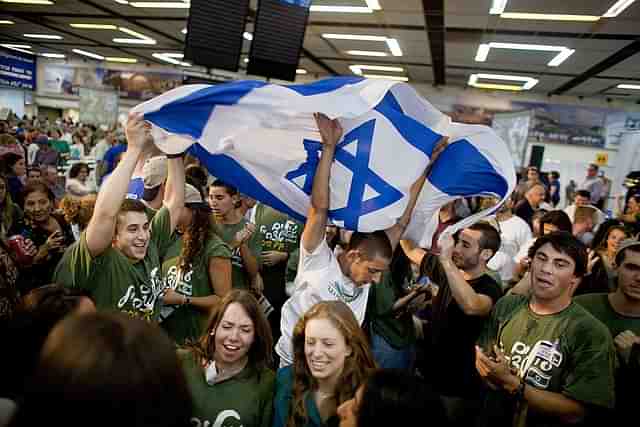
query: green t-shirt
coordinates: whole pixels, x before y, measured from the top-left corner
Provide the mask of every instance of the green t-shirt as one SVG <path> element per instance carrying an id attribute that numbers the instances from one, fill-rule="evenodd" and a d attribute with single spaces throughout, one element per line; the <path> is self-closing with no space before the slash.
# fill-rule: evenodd
<path id="1" fill-rule="evenodd" d="M 260 202 L 255 208 L 254 221 L 256 225 L 256 232 L 252 238 L 255 244 L 261 247 L 262 252 L 271 251 L 278 251 L 290 254 L 298 249 L 303 225 L 286 215 Z M 264 293 L 268 300 L 277 307 L 281 306 L 287 299 L 285 291 L 285 274 L 287 266 L 286 261 L 270 267 L 264 265 L 262 254 L 261 252 L 258 260 L 260 264 L 261 274 L 264 284 Z"/>
<path id="2" fill-rule="evenodd" d="M 251 285 L 249 276 L 244 266 L 244 264 L 239 247 L 232 249 L 232 255 L 231 259 L 232 263 L 232 285 L 234 289 L 248 289 Z M 216 224 L 220 236 L 224 241 L 225 243 L 230 244 L 234 240 L 236 233 L 242 230 L 248 222 L 244 217 L 238 224 Z M 261 252 L 258 242 L 252 238 L 247 244 L 253 255 L 258 257 Z"/>
<path id="3" fill-rule="evenodd" d="M 640 317 L 631 317 L 622 315 L 618 313 L 611 307 L 607 293 L 597 293 L 595 294 L 586 294 L 574 297 L 574 301 L 582 306 L 605 325 L 609 330 L 613 338 L 625 330 L 629 330 L 640 337 Z"/>
<path id="4" fill-rule="evenodd" d="M 381 336 L 393 347 L 397 349 L 405 349 L 409 346 L 415 343 L 416 337 L 414 324 L 410 313 L 406 312 L 402 314 L 400 318 L 396 318 L 396 314 L 392 310 L 394 304 L 402 296 L 392 280 L 392 276 L 390 272 L 384 272 L 380 283 L 370 287 L 367 308 L 367 316 L 370 320 L 371 326 L 376 333 Z"/>
<path id="5" fill-rule="evenodd" d="M 70 147 L 67 141 L 63 140 L 50 140 L 51 147 L 55 150 L 60 153 L 69 153 L 70 151 Z"/>
<path id="6" fill-rule="evenodd" d="M 206 382 L 203 369 L 195 359 L 193 353 L 181 351 L 179 353 L 184 373 L 193 398 L 193 411 L 190 425 L 197 426 L 233 426 L 256 427 L 270 427 L 272 422 L 273 402 L 275 387 L 275 375 L 270 369 L 265 369 L 259 372 L 248 366 L 236 376 L 211 386 Z"/>
<path id="7" fill-rule="evenodd" d="M 203 248 L 193 261 L 191 268 L 187 272 L 179 271 L 178 264 L 183 244 L 183 237 L 174 234 L 171 244 L 168 248 L 162 263 L 162 272 L 165 288 L 169 287 L 184 295 L 194 297 L 202 297 L 212 295 L 214 292 L 210 285 L 208 269 L 209 260 L 214 257 L 231 258 L 231 249 L 216 235 L 212 232 L 206 240 Z M 162 328 L 180 345 L 187 339 L 195 340 L 199 338 L 207 322 L 208 313 L 189 306 L 163 306 L 161 310 Z"/>
<path id="8" fill-rule="evenodd" d="M 159 297 L 163 287 L 160 268 L 160 260 L 165 254 L 171 240 L 170 217 L 168 209 L 161 208 L 151 223 L 151 237 L 145 258 L 135 264 L 118 250 L 111 247 L 95 258 L 90 255 L 86 240 L 86 233 L 82 233 L 80 240 L 67 249 L 54 274 L 54 282 L 68 287 L 85 289 L 90 292 L 98 310 L 116 310 L 128 313 L 132 316 L 155 321 L 159 312 L 160 301 Z"/>
<path id="9" fill-rule="evenodd" d="M 615 353 L 611 336 L 605 326 L 580 305 L 573 303 L 559 313 L 542 316 L 530 311 L 528 297 L 517 295 L 509 295 L 500 299 L 494 308 L 478 342 L 483 349 L 490 349 L 493 343 L 499 342 L 510 359 L 512 368 L 531 386 L 543 390 L 562 394 L 579 402 L 611 409 L 614 404 L 614 389 Z M 508 411 L 509 405 L 504 392 L 499 392 L 488 390 L 485 404 L 485 425 L 501 425 L 496 419 L 513 419 L 513 425 L 530 427 L 563 425 L 559 419 L 534 413 L 527 413 L 527 404 L 520 405 L 518 411 Z"/>

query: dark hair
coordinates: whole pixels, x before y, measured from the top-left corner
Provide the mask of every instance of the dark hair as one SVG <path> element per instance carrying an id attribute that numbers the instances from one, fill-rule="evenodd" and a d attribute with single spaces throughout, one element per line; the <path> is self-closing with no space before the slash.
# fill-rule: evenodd
<path id="1" fill-rule="evenodd" d="M 225 182 L 220 179 L 216 179 L 211 185 L 211 187 L 220 187 L 225 188 L 226 192 L 231 196 L 238 195 L 239 193 L 237 188 Z"/>
<path id="2" fill-rule="evenodd" d="M 599 166 L 598 165 L 594 163 L 590 163 L 589 166 L 589 168 L 593 168 L 596 172 L 597 171 L 599 170 Z"/>
<path id="3" fill-rule="evenodd" d="M 175 427 L 188 425 L 192 410 L 191 396 L 172 341 L 159 327 L 139 319 L 132 318 L 121 313 L 96 313 L 92 314 L 69 316 L 55 327 L 45 342 L 40 361 L 33 378 L 29 383 L 22 401 L 10 426 L 29 426 L 57 424 L 73 427 L 85 426 L 89 418 L 93 427 L 103 427 L 126 424 L 131 427 L 155 426 L 160 427 Z"/>
<path id="4" fill-rule="evenodd" d="M 577 196 L 578 196 L 590 199 L 591 198 L 591 194 L 590 191 L 586 190 L 577 190 L 574 197 Z"/>
<path id="5" fill-rule="evenodd" d="M 8 152 L 1 156 L 0 157 L 0 172 L 8 176 L 14 175 L 13 166 L 19 161 L 24 159 L 24 157 L 12 152 Z"/>
<path id="6" fill-rule="evenodd" d="M 378 369 L 365 382 L 357 413 L 357 426 L 365 427 L 378 425 L 382 426 L 403 425 L 411 425 L 428 414 L 429 424 L 438 427 L 448 425 L 444 406 L 437 393 L 417 377 L 408 371 L 396 369 Z"/>
<path id="7" fill-rule="evenodd" d="M 29 194 L 36 192 L 40 192 L 46 195 L 50 202 L 55 203 L 55 196 L 53 192 L 47 184 L 41 179 L 32 179 L 27 181 L 26 185 L 23 188 L 21 194 L 22 206 L 24 209 L 24 202 Z"/>
<path id="8" fill-rule="evenodd" d="M 254 340 L 248 352 L 249 364 L 259 371 L 269 367 L 272 363 L 272 354 L 273 340 L 270 326 L 259 304 L 254 296 L 248 291 L 238 289 L 234 289 L 225 295 L 214 309 L 210 318 L 206 330 L 200 339 L 194 343 L 188 342 L 185 347 L 203 360 L 207 361 L 214 360 L 215 346 L 215 333 L 227 309 L 231 304 L 236 303 L 240 305 L 251 319 L 254 327 Z"/>
<path id="9" fill-rule="evenodd" d="M 544 235 L 537 239 L 529 250 L 528 256 L 532 259 L 535 257 L 536 252 L 543 246 L 548 243 L 557 251 L 567 255 L 575 262 L 574 276 L 579 277 L 583 277 L 587 270 L 587 250 L 586 246 L 569 232 L 563 231 L 558 231 Z"/>
<path id="10" fill-rule="evenodd" d="M 550 173 L 551 177 L 558 179 L 560 178 L 560 173 L 557 171 L 553 171 L 551 172 Z"/>
<path id="11" fill-rule="evenodd" d="M 554 210 L 547 212 L 541 216 L 540 220 L 541 234 L 544 229 L 544 224 L 549 224 L 553 225 L 557 227 L 559 231 L 572 232 L 573 228 L 573 225 L 570 218 L 564 211 L 560 210 Z"/>
<path id="12" fill-rule="evenodd" d="M 69 172 L 69 177 L 72 178 L 76 178 L 80 172 L 83 168 L 87 170 L 87 173 L 91 172 L 90 171 L 89 167 L 86 163 L 80 162 L 79 163 L 75 163 L 71 168 Z"/>
<path id="13" fill-rule="evenodd" d="M 146 207 L 142 201 L 135 199 L 125 199 L 122 203 L 119 212 L 118 212 L 116 224 L 118 223 L 122 216 L 129 212 L 146 213 Z"/>
<path id="14" fill-rule="evenodd" d="M 206 170 L 200 166 L 196 165 L 189 165 L 185 170 L 185 180 L 192 185 L 202 193 L 202 189 L 206 187 L 208 179 L 208 174 Z"/>
<path id="15" fill-rule="evenodd" d="M 208 239 L 214 234 L 216 229 L 209 211 L 205 209 L 184 207 L 184 209 L 191 209 L 192 215 L 192 221 L 188 226 L 182 238 L 183 242 L 178 264 L 179 268 L 184 271 L 188 270 L 193 261 L 198 255 L 202 255 L 202 250 L 205 246 Z"/>
<path id="16" fill-rule="evenodd" d="M 487 249 L 492 250 L 492 256 L 499 250 L 501 243 L 501 238 L 499 232 L 491 225 L 487 223 L 482 222 L 478 222 L 468 227 L 468 229 L 481 232 L 480 238 L 478 242 L 480 251 Z"/>
<path id="17" fill-rule="evenodd" d="M 382 230 L 378 230 L 370 233 L 358 232 L 354 232 L 350 238 L 347 250 L 361 250 L 368 259 L 372 259 L 377 256 L 389 260 L 391 260 L 393 254 L 392 247 L 386 232 Z"/>
<path id="18" fill-rule="evenodd" d="M 619 227 L 623 228 L 623 231 L 629 235 L 631 234 L 631 230 L 625 228 L 624 222 L 614 218 L 605 220 L 601 223 L 595 231 L 593 239 L 591 243 L 591 249 L 600 249 L 606 246 L 606 242 L 611 228 L 615 228 Z"/>
<path id="19" fill-rule="evenodd" d="M 640 253 L 640 245 L 633 245 L 625 248 L 617 252 L 616 256 L 615 257 L 615 265 L 620 266 L 624 261 L 625 260 L 627 251 L 633 252 L 636 253 Z"/>

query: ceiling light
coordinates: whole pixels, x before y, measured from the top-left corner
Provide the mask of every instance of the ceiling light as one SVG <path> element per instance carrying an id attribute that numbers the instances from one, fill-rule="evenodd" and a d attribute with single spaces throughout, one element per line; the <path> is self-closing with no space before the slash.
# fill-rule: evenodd
<path id="1" fill-rule="evenodd" d="M 245 64 L 249 62 L 249 59 L 248 58 L 244 58 L 243 61 Z"/>
<path id="2" fill-rule="evenodd" d="M 344 52 L 349 55 L 360 56 L 368 56 L 381 57 L 385 57 L 389 55 L 385 52 L 373 51 L 350 50 Z"/>
<path id="3" fill-rule="evenodd" d="M 130 3 L 126 0 L 115 0 L 116 3 L 126 5 Z"/>
<path id="4" fill-rule="evenodd" d="M 43 39 L 56 40 L 60 40 L 64 37 L 58 35 L 40 34 L 33 34 L 29 33 L 27 34 L 23 34 L 24 37 L 31 38 Z"/>
<path id="5" fill-rule="evenodd" d="M 138 38 L 143 39 L 151 39 L 151 38 L 142 34 L 129 29 L 125 27 L 118 27 L 118 30 L 125 33 Z"/>
<path id="6" fill-rule="evenodd" d="M 178 60 L 184 58 L 184 55 L 181 53 L 153 53 L 152 55 L 153 57 L 173 64 L 188 67 L 192 64 Z"/>
<path id="7" fill-rule="evenodd" d="M 617 2 L 606 12 L 601 16 L 608 18 L 617 16 L 630 6 L 632 4 L 636 1 L 634 0 L 620 0 Z"/>
<path id="8" fill-rule="evenodd" d="M 166 8 L 183 9 L 187 9 L 190 7 L 190 3 L 186 2 L 152 2 L 144 1 L 142 2 L 129 2 L 129 6 L 130 5 L 137 8 Z"/>
<path id="9" fill-rule="evenodd" d="M 252 33 L 245 31 L 243 34 L 243 38 L 246 40 L 251 41 L 253 40 L 253 36 Z"/>
<path id="10" fill-rule="evenodd" d="M 102 60 L 106 59 L 103 56 L 93 53 L 78 49 L 72 49 L 73 52 L 77 54 L 89 57 L 95 59 Z"/>
<path id="11" fill-rule="evenodd" d="M 183 28 L 181 31 L 182 34 L 187 34 L 188 31 L 187 28 Z"/>
<path id="12" fill-rule="evenodd" d="M 350 40 L 373 41 L 382 41 L 386 43 L 387 37 L 383 36 L 365 35 L 345 34 L 336 34 L 326 33 L 321 35 L 322 37 L 328 39 Z"/>
<path id="13" fill-rule="evenodd" d="M 367 7 L 373 10 L 380 10 L 382 9 L 380 5 L 378 0 L 365 0 Z"/>
<path id="14" fill-rule="evenodd" d="M 296 74 L 298 74 L 303 75 L 308 73 L 307 70 L 299 68 L 297 69 L 296 70 Z"/>
<path id="15" fill-rule="evenodd" d="M 559 66 L 562 63 L 576 51 L 563 46 L 527 44 L 512 43 L 490 42 L 491 43 L 479 45 L 475 60 L 478 62 L 485 62 L 491 48 L 500 49 L 524 50 L 535 51 L 559 52 L 547 65 L 551 67 Z"/>
<path id="16" fill-rule="evenodd" d="M 503 13 L 506 7 L 508 0 L 493 0 L 492 3 L 489 13 L 493 15 L 499 15 Z"/>
<path id="17" fill-rule="evenodd" d="M 50 5 L 54 4 L 54 2 L 49 0 L 2 0 L 3 3 L 25 4 L 42 5 Z"/>
<path id="18" fill-rule="evenodd" d="M 386 71 L 391 72 L 403 72 L 405 68 L 399 67 L 388 66 L 366 65 L 362 65 L 358 64 L 356 65 L 350 65 L 349 67 L 353 73 L 358 75 L 362 75 L 362 70 Z"/>
<path id="19" fill-rule="evenodd" d="M 405 82 L 409 81 L 409 77 L 399 76 L 392 76 L 382 75 L 366 74 L 362 76 L 366 78 L 381 79 L 385 79 Z"/>
<path id="20" fill-rule="evenodd" d="M 106 61 L 112 62 L 127 63 L 137 63 L 137 59 L 133 58 L 119 57 L 105 57 Z"/>
<path id="21" fill-rule="evenodd" d="M 468 85 L 473 87 L 491 89 L 510 90 L 514 90 L 518 91 L 523 90 L 529 90 L 535 86 L 540 81 L 530 77 L 506 75 L 490 74 L 480 73 L 478 74 L 472 74 L 469 78 Z M 510 81 L 523 82 L 523 86 L 511 85 L 507 85 L 487 83 L 478 83 L 479 79 Z"/>
<path id="22" fill-rule="evenodd" d="M 373 10 L 368 7 L 352 6 L 333 6 L 317 5 L 313 5 L 308 9 L 312 12 L 322 12 L 345 13 L 373 13 Z"/>
<path id="23" fill-rule="evenodd" d="M 640 90 L 640 85 L 628 84 L 620 84 L 616 86 L 618 87 L 617 88 L 621 89 Z"/>
<path id="24" fill-rule="evenodd" d="M 49 58 L 62 59 L 66 57 L 66 55 L 57 53 L 42 53 L 39 55 Z"/>
<path id="25" fill-rule="evenodd" d="M 395 38 L 388 38 L 387 37 L 386 42 L 393 56 L 402 56 L 403 54 L 398 42 Z"/>
<path id="26" fill-rule="evenodd" d="M 0 46 L 13 50 L 33 55 L 34 53 L 26 49 L 31 49 L 31 45 L 19 44 L 0 44 Z"/>
<path id="27" fill-rule="evenodd" d="M 117 30 L 117 26 L 109 24 L 103 24 L 81 23 L 73 23 L 69 25 L 74 28 L 87 29 L 113 30 Z"/>
<path id="28" fill-rule="evenodd" d="M 13 21 L 9 20 L 0 20 L 0 24 L 5 25 L 13 25 L 14 23 Z"/>
<path id="29" fill-rule="evenodd" d="M 115 38 L 111 40 L 115 43 L 130 44 L 156 45 L 154 44 L 158 43 L 155 40 L 151 39 L 142 39 L 120 38 Z"/>
<path id="30" fill-rule="evenodd" d="M 574 15 L 552 14 L 524 13 L 501 13 L 500 18 L 511 19 L 538 20 L 566 21 L 587 22 L 595 22 L 600 20 L 600 16 L 582 15 Z"/>

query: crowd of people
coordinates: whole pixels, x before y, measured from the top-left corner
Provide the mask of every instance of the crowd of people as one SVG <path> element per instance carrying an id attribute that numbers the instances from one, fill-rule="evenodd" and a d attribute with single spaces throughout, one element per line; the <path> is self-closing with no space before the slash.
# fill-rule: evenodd
<path id="1" fill-rule="evenodd" d="M 304 224 L 240 193 L 231 183 L 215 178 L 188 154 L 165 155 L 157 149 L 143 116 L 131 114 L 124 129 L 101 129 L 63 121 L 56 123 L 10 120 L 0 124 L 0 327 L 7 348 L 2 352 L 3 380 L 0 384 L 0 426 L 80 425 L 302 427 L 408 424 L 422 419 L 434 426 L 506 426 L 615 425 L 633 415 L 634 386 L 640 378 L 640 194 L 631 194 L 615 215 L 602 212 L 607 198 L 597 166 L 591 164 L 565 209 L 559 209 L 559 173 L 528 168 L 511 197 L 491 216 L 453 234 L 447 229 L 464 217 L 499 203 L 495 197 L 481 196 L 456 200 L 441 207 L 430 248 L 402 239 L 430 167 L 412 186 L 405 210 L 392 227 L 370 233 L 348 231 L 331 223 L 329 182 L 336 146 L 343 136 L 339 121 L 315 115 L 323 146 L 313 180 L 310 209 Z M 444 139 L 430 157 L 433 163 L 448 145 Z"/>

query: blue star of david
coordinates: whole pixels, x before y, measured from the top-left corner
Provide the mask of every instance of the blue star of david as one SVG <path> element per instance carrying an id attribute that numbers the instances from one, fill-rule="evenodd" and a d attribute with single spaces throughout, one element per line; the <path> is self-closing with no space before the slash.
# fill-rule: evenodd
<path id="1" fill-rule="evenodd" d="M 330 218 L 343 222 L 346 229 L 357 230 L 360 217 L 384 208 L 396 202 L 404 195 L 369 168 L 369 164 L 375 123 L 374 118 L 349 132 L 336 147 L 335 160 L 339 162 L 353 173 L 353 177 L 346 207 L 329 211 Z M 307 160 L 296 169 L 288 173 L 284 176 L 308 195 L 311 195 L 313 181 L 322 146 L 321 142 L 304 139 L 303 145 L 307 154 Z M 363 200 L 366 185 L 376 191 L 378 195 L 367 200 Z M 357 148 L 355 156 L 344 148 L 357 141 Z M 294 180 L 303 176 L 305 178 L 302 186 L 298 185 Z"/>

